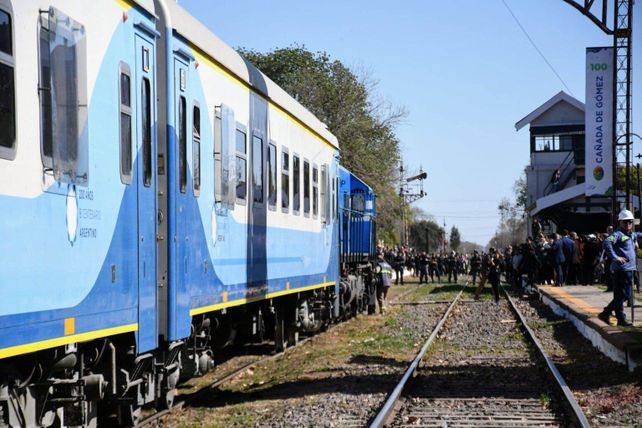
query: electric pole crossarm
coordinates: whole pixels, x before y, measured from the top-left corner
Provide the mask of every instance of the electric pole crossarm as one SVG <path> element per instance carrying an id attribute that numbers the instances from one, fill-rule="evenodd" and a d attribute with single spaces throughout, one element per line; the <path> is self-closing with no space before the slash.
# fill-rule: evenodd
<path id="1" fill-rule="evenodd" d="M 602 0 L 602 8 L 601 19 L 591 12 L 591 8 L 592 8 L 594 4 L 594 0 L 584 0 L 581 5 L 579 1 L 573 0 L 562 0 L 565 2 L 575 8 L 579 11 L 586 16 L 608 35 L 614 35 L 614 30 L 608 27 L 607 21 L 608 15 L 607 11 L 608 1 L 606 0 Z"/>

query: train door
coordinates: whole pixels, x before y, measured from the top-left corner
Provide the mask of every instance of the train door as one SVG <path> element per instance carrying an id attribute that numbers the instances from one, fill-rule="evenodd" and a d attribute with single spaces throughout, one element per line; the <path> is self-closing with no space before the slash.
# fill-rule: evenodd
<path id="1" fill-rule="evenodd" d="M 169 145 L 169 160 L 170 170 L 168 187 L 170 222 L 170 235 L 169 268 L 170 286 L 168 299 L 169 307 L 169 339 L 173 340 L 189 336 L 191 323 L 188 307 L 189 303 L 187 280 L 190 250 L 190 226 L 187 222 L 190 214 L 189 206 L 190 200 L 193 196 L 189 179 L 188 136 L 192 135 L 190 126 L 192 118 L 191 109 L 191 99 L 188 79 L 190 59 L 185 56 L 183 50 L 175 52 L 174 62 L 173 115 L 174 128 Z"/>
<path id="2" fill-rule="evenodd" d="M 157 347 L 156 274 L 156 215 L 157 211 L 156 190 L 156 153 L 155 60 L 154 44 L 146 37 L 137 34 L 135 38 L 136 60 L 134 95 L 138 120 L 136 122 L 136 159 L 135 163 L 138 212 L 138 294 L 139 299 L 138 314 L 138 352 L 144 352 Z"/>

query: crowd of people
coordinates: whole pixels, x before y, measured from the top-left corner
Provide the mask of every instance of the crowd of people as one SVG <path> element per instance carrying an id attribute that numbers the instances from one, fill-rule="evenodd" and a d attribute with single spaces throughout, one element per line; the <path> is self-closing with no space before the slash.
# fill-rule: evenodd
<path id="1" fill-rule="evenodd" d="M 581 235 L 564 229 L 561 233 L 543 233 L 537 220 L 533 226 L 534 237 L 528 237 L 526 241 L 514 248 L 510 245 L 503 249 L 489 248 L 488 252 L 475 250 L 471 253 L 459 253 L 455 251 L 427 252 L 404 246 L 392 247 L 382 246 L 378 248 L 379 262 L 385 264 L 384 269 L 389 275 L 387 282 L 391 285 L 394 271 L 394 284 L 404 284 L 404 272 L 419 278 L 419 284 L 428 283 L 428 278 L 433 283 L 457 283 L 459 275 L 470 275 L 472 284 L 477 287 L 475 294 L 477 299 L 486 282 L 492 284 L 495 300 L 499 301 L 499 286 L 502 276 L 506 282 L 525 293 L 532 293 L 534 284 L 548 284 L 562 287 L 567 284 L 586 285 L 600 283 L 607 284 L 607 291 L 614 291 L 614 300 L 599 317 L 606 321 L 614 310 L 618 324 L 627 325 L 621 307 L 631 294 L 633 284 L 640 292 L 640 282 L 635 264 L 636 259 L 637 239 L 642 235 L 632 231 L 633 214 L 624 209 L 619 217 L 619 227 L 615 230 L 610 226 L 603 232 Z"/>

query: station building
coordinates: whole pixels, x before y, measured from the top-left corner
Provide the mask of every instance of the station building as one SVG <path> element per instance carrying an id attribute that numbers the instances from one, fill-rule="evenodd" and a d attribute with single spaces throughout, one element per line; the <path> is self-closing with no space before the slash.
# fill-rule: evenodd
<path id="1" fill-rule="evenodd" d="M 538 107 L 515 124 L 517 132 L 529 125 L 530 135 L 530 164 L 525 168 L 527 183 L 527 213 L 529 234 L 532 234 L 532 225 L 535 218 L 539 219 L 543 232 L 553 232 L 567 229 L 582 234 L 587 234 L 604 231 L 610 222 L 611 199 L 607 197 L 585 197 L 585 104 L 565 92 L 561 91 Z"/>

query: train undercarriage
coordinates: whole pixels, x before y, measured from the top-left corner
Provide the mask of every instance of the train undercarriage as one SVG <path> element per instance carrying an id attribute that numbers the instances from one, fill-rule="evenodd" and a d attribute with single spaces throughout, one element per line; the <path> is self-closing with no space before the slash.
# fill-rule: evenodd
<path id="1" fill-rule="evenodd" d="M 151 352 L 137 354 L 134 333 L 118 335 L 87 342 L 76 343 L 15 357 L 0 360 L 0 427 L 60 427 L 133 426 L 140 420 L 143 407 L 169 408 L 173 405 L 177 384 L 190 378 L 203 375 L 214 367 L 217 353 L 231 344 L 238 343 L 273 341 L 277 353 L 296 345 L 301 335 L 312 335 L 324 330 L 333 322 L 347 319 L 367 309 L 372 293 L 369 277 L 353 272 L 341 280 L 338 296 L 333 286 L 204 314 L 192 318 L 192 335 L 183 341 L 163 342 L 161 347 Z"/>

